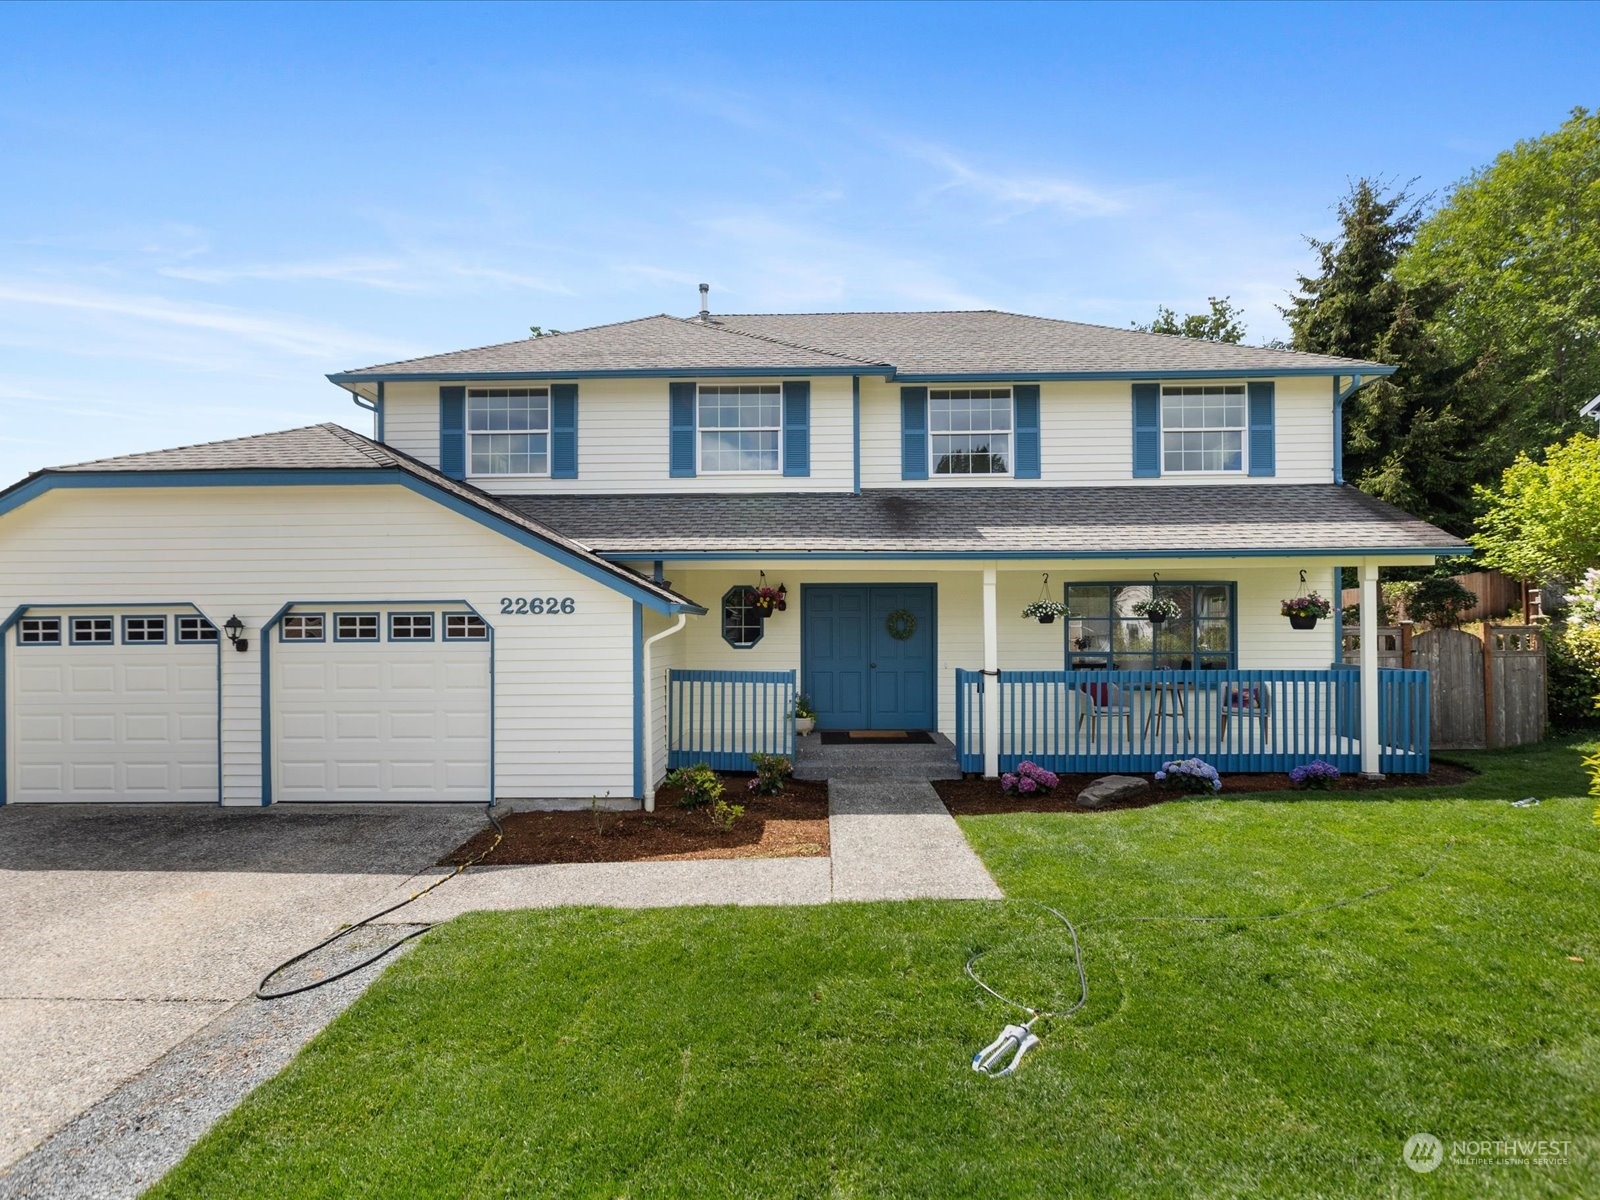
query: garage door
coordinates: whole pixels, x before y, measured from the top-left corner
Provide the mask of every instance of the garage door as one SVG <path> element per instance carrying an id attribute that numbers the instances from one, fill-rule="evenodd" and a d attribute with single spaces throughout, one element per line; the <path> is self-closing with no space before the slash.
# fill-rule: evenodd
<path id="1" fill-rule="evenodd" d="M 444 612 L 295 612 L 282 617 L 272 645 L 271 682 L 275 755 L 272 795 L 274 801 L 361 802 L 487 802 L 490 798 L 491 679 L 488 629 L 476 615 Z"/>
<path id="2" fill-rule="evenodd" d="M 217 631 L 205 618 L 183 613 L 109 612 L 86 615 L 28 614 L 8 634 L 8 799 L 13 802 L 215 802 L 219 801 Z"/>

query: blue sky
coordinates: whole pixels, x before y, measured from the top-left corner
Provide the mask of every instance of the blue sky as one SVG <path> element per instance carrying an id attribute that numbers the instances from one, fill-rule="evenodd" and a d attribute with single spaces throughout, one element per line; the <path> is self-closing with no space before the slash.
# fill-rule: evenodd
<path id="1" fill-rule="evenodd" d="M 1331 233 L 1333 204 L 1357 175 L 1417 178 L 1419 191 L 1444 189 L 1517 139 L 1555 128 L 1574 105 L 1600 103 L 1600 6 L 1299 5 L 999 6 L 37 6 L 0 5 L 0 481 L 44 465 L 336 419 L 367 428 L 325 372 L 523 336 L 530 324 L 569 329 L 662 311 L 691 314 L 703 279 L 719 312 L 992 307 L 1119 325 L 1226 293 L 1244 307 L 1252 342 L 1283 333 L 1274 307 L 1311 260 L 1302 235 Z"/>

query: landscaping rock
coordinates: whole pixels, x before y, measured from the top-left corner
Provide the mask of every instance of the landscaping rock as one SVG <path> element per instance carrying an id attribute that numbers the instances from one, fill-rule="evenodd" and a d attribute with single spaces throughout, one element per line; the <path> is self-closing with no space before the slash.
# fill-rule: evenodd
<path id="1" fill-rule="evenodd" d="M 1109 775 L 1097 779 L 1084 788 L 1076 798 L 1077 805 L 1086 808 L 1099 808 L 1118 802 L 1140 798 L 1151 789 L 1151 783 L 1143 778 L 1121 775 Z"/>

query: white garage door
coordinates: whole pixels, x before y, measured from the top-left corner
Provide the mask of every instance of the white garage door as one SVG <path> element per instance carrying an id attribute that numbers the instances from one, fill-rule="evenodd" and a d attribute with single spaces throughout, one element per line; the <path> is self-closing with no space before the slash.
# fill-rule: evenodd
<path id="1" fill-rule="evenodd" d="M 9 635 L 8 762 L 11 775 L 8 799 L 15 802 L 217 802 L 219 781 L 217 652 L 213 628 L 201 618 L 183 617 L 185 634 L 198 640 L 176 642 L 179 614 L 108 614 L 91 616 L 29 616 Z"/>
<path id="2" fill-rule="evenodd" d="M 445 614 L 328 614 L 290 614 L 272 644 L 271 682 L 275 763 L 272 791 L 274 801 L 365 802 L 487 802 L 490 797 L 491 680 L 489 646 L 481 622 L 451 622 L 455 630 L 469 629 L 474 637 L 444 637 Z"/>

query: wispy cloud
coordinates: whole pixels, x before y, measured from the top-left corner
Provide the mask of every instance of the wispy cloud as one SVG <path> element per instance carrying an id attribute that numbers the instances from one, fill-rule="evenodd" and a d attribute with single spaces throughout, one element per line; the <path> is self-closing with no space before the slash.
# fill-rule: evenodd
<path id="1" fill-rule="evenodd" d="M 943 171 L 946 179 L 934 190 L 972 194 L 997 206 L 1003 218 L 1046 208 L 1072 218 L 1106 217 L 1123 212 L 1127 206 L 1126 201 L 1113 193 L 1064 177 L 1008 170 L 1002 167 L 975 165 L 946 148 L 923 143 L 907 143 L 902 148 L 908 156 Z"/>
<path id="2" fill-rule="evenodd" d="M 529 273 L 465 263 L 428 255 L 413 257 L 353 257 L 318 260 L 253 263 L 217 266 L 183 265 L 163 267 L 159 273 L 168 278 L 208 284 L 226 284 L 244 281 L 265 282 L 328 282 L 355 285 L 399 293 L 422 294 L 441 291 L 441 285 L 466 282 L 559 294 L 571 294 L 571 288 Z"/>

